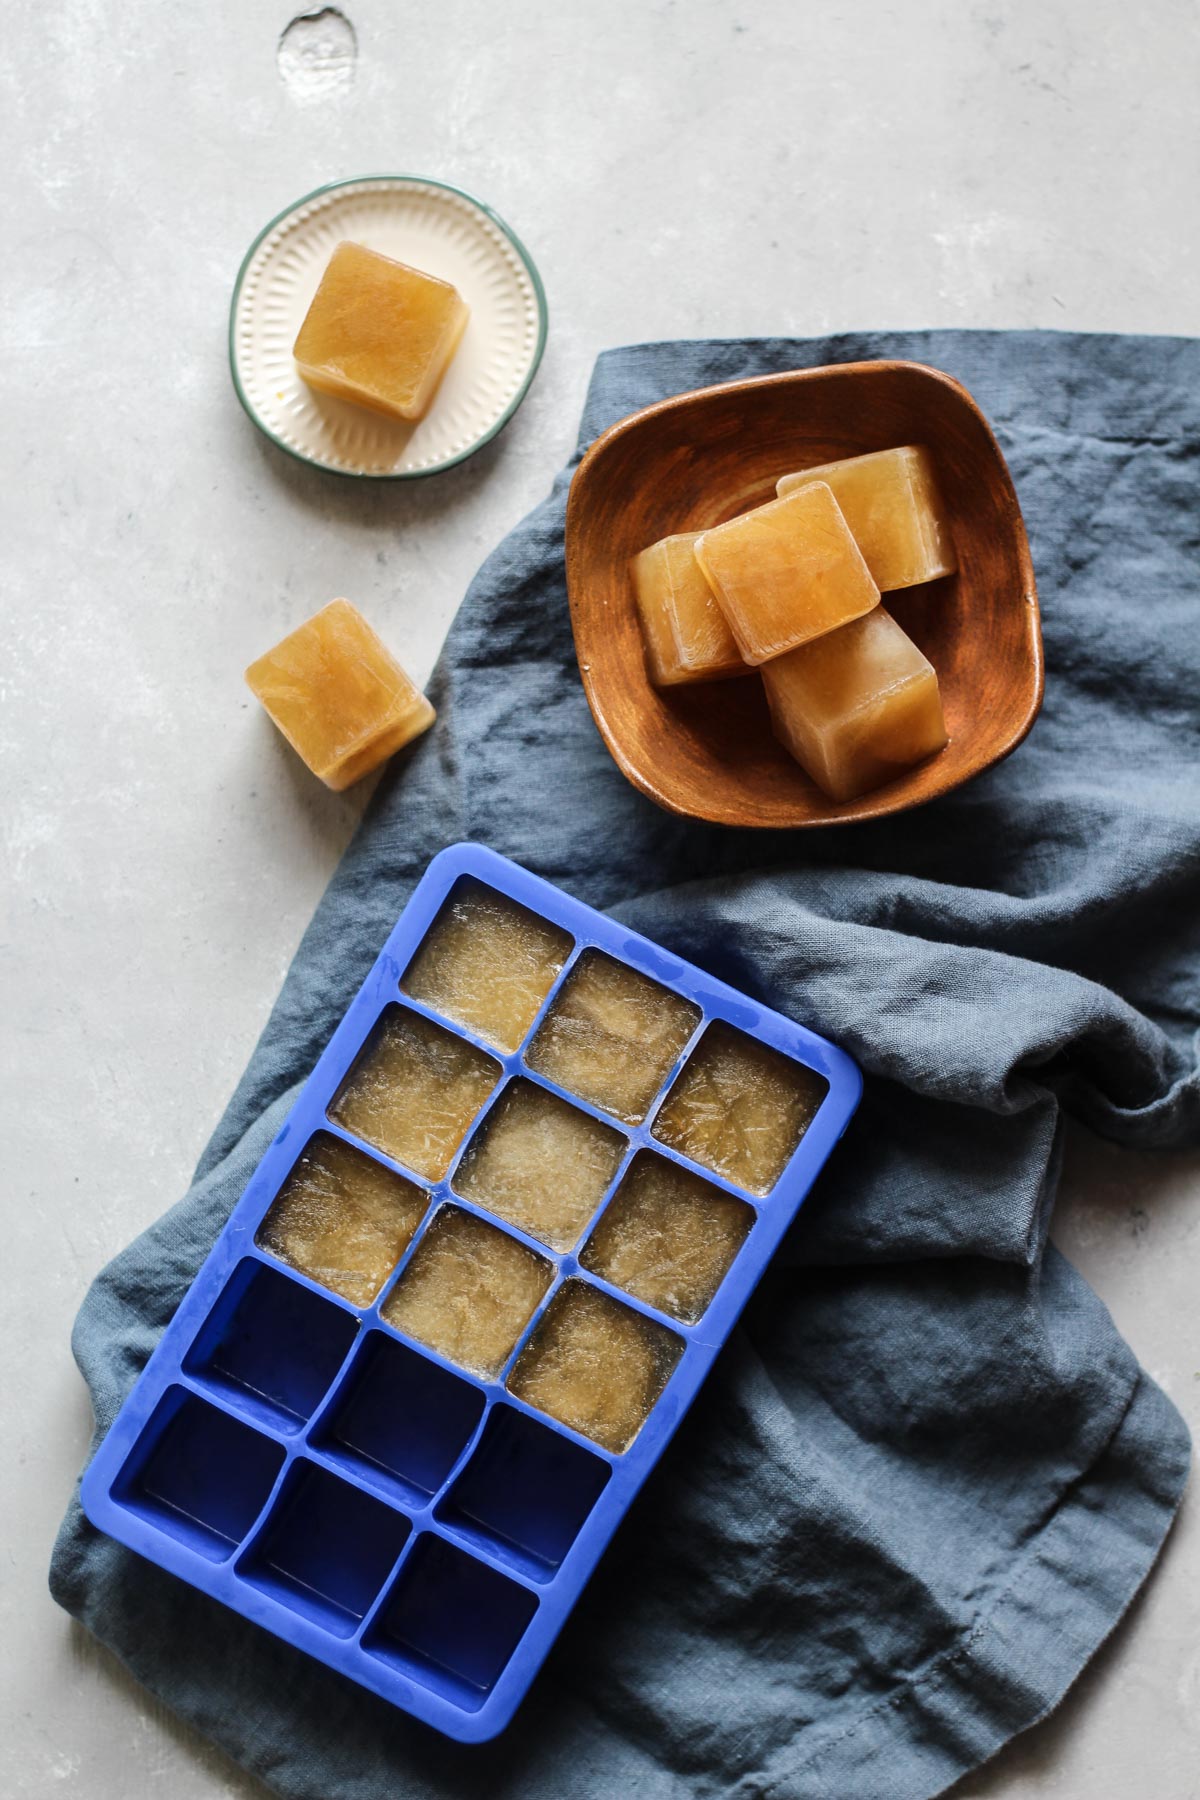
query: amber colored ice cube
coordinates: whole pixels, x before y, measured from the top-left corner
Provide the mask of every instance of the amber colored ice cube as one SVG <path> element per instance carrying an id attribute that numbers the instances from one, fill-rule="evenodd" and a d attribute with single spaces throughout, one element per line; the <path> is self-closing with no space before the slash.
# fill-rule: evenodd
<path id="1" fill-rule="evenodd" d="M 335 247 L 292 349 L 300 375 L 312 387 L 401 420 L 418 421 L 425 415 L 461 339 L 470 310 L 452 284 L 355 243 L 343 241 Z"/>
<path id="2" fill-rule="evenodd" d="M 437 1213 L 380 1313 L 387 1322 L 464 1368 L 487 1378 L 499 1372 L 550 1284 L 554 1266 L 514 1238 L 462 1209 L 446 1206 Z"/>
<path id="3" fill-rule="evenodd" d="M 582 952 L 544 1017 L 526 1055 L 528 1066 L 562 1087 L 630 1124 L 640 1122 L 701 1017 L 699 1008 L 639 972 L 595 949 Z"/>
<path id="4" fill-rule="evenodd" d="M 775 1185 L 816 1113 L 829 1087 L 825 1079 L 813 1070 L 719 1020 L 709 1027 L 667 1094 L 653 1125 L 653 1137 L 754 1195 L 765 1195 Z"/>
<path id="5" fill-rule="evenodd" d="M 365 1307 L 373 1301 L 408 1246 L 426 1210 L 428 1193 L 329 1132 L 319 1132 L 309 1141 L 261 1223 L 255 1241 L 262 1248 L 355 1305 Z"/>
<path id="6" fill-rule="evenodd" d="M 343 1128 L 424 1177 L 436 1180 L 445 1174 L 461 1141 L 502 1072 L 498 1063 L 475 1046 L 416 1013 L 396 1005 L 387 1008 L 329 1107 L 329 1116 Z"/>
<path id="7" fill-rule="evenodd" d="M 434 723 L 435 711 L 356 608 L 346 599 L 335 599 L 248 667 L 244 678 L 274 723 L 310 769 L 326 786 L 340 792 L 365 775 Z"/>
<path id="8" fill-rule="evenodd" d="M 482 883 L 463 881 L 453 890 L 409 965 L 402 983 L 403 989 L 427 1007 L 465 1025 L 502 1050 L 517 1050 L 574 945 L 570 934 Z"/>
<path id="9" fill-rule="evenodd" d="M 626 1141 L 622 1134 L 533 1082 L 518 1079 L 504 1091 L 473 1139 L 454 1177 L 455 1191 L 560 1251 L 571 1248 L 597 1209 L 620 1164 Z"/>
<path id="10" fill-rule="evenodd" d="M 815 482 L 698 535 L 694 549 L 746 662 L 758 665 L 868 612 L 879 601 L 879 591 L 828 485 Z"/>
<path id="11" fill-rule="evenodd" d="M 784 475 L 776 483 L 781 498 L 816 480 L 830 487 L 878 587 L 885 593 L 945 576 L 957 568 L 956 553 L 931 454 L 925 446 L 909 445 L 849 458 Z"/>
<path id="12" fill-rule="evenodd" d="M 881 606 L 867 616 L 765 665 L 762 671 L 775 734 L 828 796 L 842 802 L 884 784 L 944 747 L 948 740 L 936 672 L 918 648 Z"/>
<path id="13" fill-rule="evenodd" d="M 747 672 L 736 643 L 693 550 L 698 533 L 684 533 L 666 537 L 633 557 L 630 566 L 651 680 L 658 687 L 722 678 Z"/>
<path id="14" fill-rule="evenodd" d="M 506 1384 L 517 1397 L 616 1454 L 623 1452 L 632 1443 L 666 1384 L 682 1352 L 683 1343 L 671 1330 L 627 1307 L 584 1281 L 571 1279 L 558 1290 L 514 1366 Z"/>
<path id="15" fill-rule="evenodd" d="M 580 1256 L 581 1266 L 656 1308 L 686 1323 L 698 1322 L 709 1305 L 755 1220 L 752 1208 L 687 1169 L 652 1153 L 639 1153 L 600 1218 Z"/>

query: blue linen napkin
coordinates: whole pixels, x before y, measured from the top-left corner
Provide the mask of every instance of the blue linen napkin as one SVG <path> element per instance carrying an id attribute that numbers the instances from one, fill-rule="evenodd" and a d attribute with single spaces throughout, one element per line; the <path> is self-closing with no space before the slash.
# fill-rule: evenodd
<path id="1" fill-rule="evenodd" d="M 102 1436 L 430 856 L 450 840 L 479 839 L 845 1045 L 868 1073 L 864 1105 L 659 1470 L 634 1508 L 510 1731 L 488 1747 L 454 1746 L 94 1531 L 72 1501 L 53 1556 L 51 1591 L 157 1695 L 292 1800 L 602 1800 L 722 1795 L 779 1800 L 924 1800 L 1048 1712 L 1115 1624 L 1150 1568 L 1180 1499 L 1190 1454 L 1184 1424 L 1120 1339 L 1104 1306 L 1047 1240 L 1064 1110 L 1123 1144 L 1178 1146 L 1200 1139 L 1196 1029 L 1200 1012 L 1200 632 L 1196 632 L 1200 342 L 1068 334 L 934 332 L 638 346 L 599 358 L 580 443 L 641 404 L 724 379 L 860 358 L 916 357 L 963 379 L 994 423 L 1024 505 L 1043 604 L 1048 671 L 1044 716 L 1017 755 L 957 793 L 902 818 L 817 834 L 746 833 L 684 822 L 657 810 L 622 779 L 597 738 L 575 669 L 563 578 L 563 513 L 573 462 L 545 501 L 489 558 L 470 587 L 433 683 L 439 725 L 383 782 L 307 933 L 261 1041 L 184 1199 L 99 1275 L 80 1313 L 73 1340 Z"/>

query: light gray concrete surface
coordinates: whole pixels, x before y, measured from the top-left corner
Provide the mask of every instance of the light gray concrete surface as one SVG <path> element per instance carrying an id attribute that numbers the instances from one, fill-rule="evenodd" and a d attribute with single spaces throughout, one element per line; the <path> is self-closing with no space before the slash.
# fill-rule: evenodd
<path id="1" fill-rule="evenodd" d="M 589 364 L 602 346 L 660 336 L 821 331 L 877 324 L 1200 331 L 1195 215 L 1200 18 L 1193 0 L 909 0 L 802 6 L 791 0 L 547 0 L 419 6 L 346 0 L 352 30 L 285 32 L 289 9 L 259 0 L 49 0 L 5 11 L 0 87 L 6 227 L 0 267 L 0 495 L 4 890 L 0 953 L 5 1178 L 3 1392 L 0 1791 L 15 1796 L 198 1800 L 263 1792 L 151 1701 L 48 1601 L 44 1576 L 53 1533 L 89 1436 L 88 1403 L 67 1349 L 71 1317 L 99 1265 L 178 1195 L 256 1037 L 302 930 L 366 799 L 331 796 L 307 779 L 240 685 L 244 663 L 334 593 L 352 596 L 423 679 L 473 568 L 542 492 L 573 443 Z M 370 487 L 318 476 L 270 449 L 238 410 L 223 343 L 229 290 L 243 250 L 267 217 L 323 180 L 390 169 L 436 175 L 479 193 L 511 220 L 539 260 L 552 306 L 549 351 L 530 398 L 510 429 L 472 463 L 423 485 Z M 1184 1800 L 1200 1795 L 1200 1526 L 1192 1503 L 1132 1616 L 1057 1714 L 962 1787 L 962 1795 Z M 1140 1356 L 1195 1423 L 1200 1421 L 1200 1159 L 1125 1155 L 1076 1137 L 1056 1235 L 1106 1298 Z"/>

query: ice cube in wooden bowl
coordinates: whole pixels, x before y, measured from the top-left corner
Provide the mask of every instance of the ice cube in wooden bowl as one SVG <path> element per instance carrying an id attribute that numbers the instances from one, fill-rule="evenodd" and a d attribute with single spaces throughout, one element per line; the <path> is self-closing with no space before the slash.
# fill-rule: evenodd
<path id="1" fill-rule="evenodd" d="M 567 512 L 565 563 L 576 651 L 589 704 L 601 734 L 623 774 L 657 803 L 676 813 L 737 826 L 808 827 L 879 818 L 938 797 L 990 767 L 1022 743 L 1042 705 L 1043 661 L 1037 596 L 1024 524 L 1005 460 L 977 404 L 962 385 L 936 369 L 912 362 L 878 361 L 824 367 L 729 383 L 664 400 L 617 422 L 590 447 L 573 479 Z M 829 800 L 774 739 L 758 677 L 656 691 L 648 680 L 628 563 L 633 555 L 667 534 L 703 529 L 774 497 L 776 479 L 786 472 L 909 442 L 927 444 L 934 455 L 958 553 L 958 574 L 884 597 L 884 603 L 931 660 L 939 676 L 950 743 L 943 751 L 887 785 L 845 803 Z"/>

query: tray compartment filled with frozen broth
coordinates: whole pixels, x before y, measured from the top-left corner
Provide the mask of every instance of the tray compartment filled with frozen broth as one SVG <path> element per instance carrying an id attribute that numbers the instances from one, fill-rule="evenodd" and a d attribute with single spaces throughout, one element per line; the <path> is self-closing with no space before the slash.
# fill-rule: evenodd
<path id="1" fill-rule="evenodd" d="M 461 844 L 431 864 L 87 1471 L 81 1497 L 90 1519 L 107 1533 L 453 1738 L 478 1742 L 507 1724 L 621 1518 L 665 1446 L 860 1097 L 859 1072 L 841 1050 L 484 848 Z"/>

